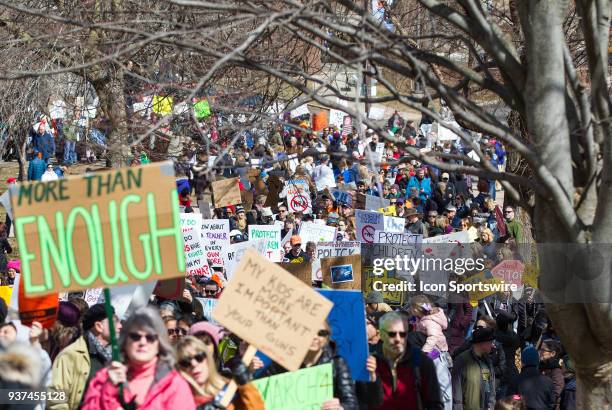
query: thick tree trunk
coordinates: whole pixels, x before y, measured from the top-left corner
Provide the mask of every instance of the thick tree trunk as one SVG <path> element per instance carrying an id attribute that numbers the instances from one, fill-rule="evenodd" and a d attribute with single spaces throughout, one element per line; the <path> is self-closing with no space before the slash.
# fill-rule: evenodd
<path id="1" fill-rule="evenodd" d="M 131 155 L 128 139 L 128 131 L 126 107 L 126 103 L 123 84 L 123 78 L 120 71 L 111 69 L 110 80 L 106 81 L 95 82 L 94 86 L 100 101 L 100 107 L 109 120 L 110 126 L 107 135 L 107 154 L 110 161 L 110 166 L 116 168 L 128 165 L 129 159 Z"/>

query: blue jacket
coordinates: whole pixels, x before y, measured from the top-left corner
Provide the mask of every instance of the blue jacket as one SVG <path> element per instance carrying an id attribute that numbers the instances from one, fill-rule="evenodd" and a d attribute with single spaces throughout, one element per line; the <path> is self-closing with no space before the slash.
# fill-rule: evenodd
<path id="1" fill-rule="evenodd" d="M 46 132 L 42 136 L 37 133 L 32 136 L 32 146 L 35 155 L 39 152 L 43 154 L 43 160 L 46 161 L 55 155 L 55 141 L 53 136 L 50 133 Z"/>
<path id="2" fill-rule="evenodd" d="M 34 158 L 33 160 L 29 162 L 28 171 L 28 181 L 40 181 L 43 174 L 46 170 L 47 164 L 43 159 L 38 158 Z"/>
<path id="3" fill-rule="evenodd" d="M 406 191 L 406 197 L 408 198 L 410 195 L 410 188 L 416 188 L 420 198 L 424 201 L 428 199 L 432 192 L 431 183 L 431 179 L 428 177 L 424 177 L 422 181 L 419 181 L 416 176 L 412 176 L 409 180 Z M 424 192 L 420 192 L 422 188 Z"/>

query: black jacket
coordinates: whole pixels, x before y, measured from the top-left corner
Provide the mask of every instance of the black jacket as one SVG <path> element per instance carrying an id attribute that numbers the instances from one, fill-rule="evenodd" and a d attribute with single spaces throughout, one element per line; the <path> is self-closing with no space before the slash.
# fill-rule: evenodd
<path id="1" fill-rule="evenodd" d="M 335 353 L 335 347 L 329 344 L 323 348 L 321 356 L 316 364 L 317 365 L 332 363 L 332 370 L 334 393 L 334 397 L 339 399 L 344 410 L 358 410 L 359 406 L 355 388 L 355 384 L 352 378 L 350 370 L 345 360 L 340 356 Z M 287 372 L 283 367 L 274 362 L 262 373 L 261 377 L 267 377 Z"/>
<path id="2" fill-rule="evenodd" d="M 537 367 L 524 367 L 519 375 L 515 376 L 512 380 L 509 386 L 508 395 L 519 394 L 524 398 L 528 410 L 551 410 L 555 408 L 555 401 L 552 381 L 547 377 L 540 374 Z"/>
<path id="3" fill-rule="evenodd" d="M 506 384 L 514 377 L 518 374 L 518 370 L 516 366 L 515 358 L 516 350 L 520 347 L 521 343 L 519 336 L 512 330 L 500 331 L 502 330 L 495 330 L 495 341 L 501 345 L 505 358 L 505 370 L 501 375 L 500 380 L 502 384 Z"/>

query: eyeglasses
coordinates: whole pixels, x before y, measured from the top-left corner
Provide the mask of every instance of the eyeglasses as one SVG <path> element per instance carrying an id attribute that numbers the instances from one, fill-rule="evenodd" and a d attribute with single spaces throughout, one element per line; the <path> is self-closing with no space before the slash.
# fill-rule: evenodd
<path id="1" fill-rule="evenodd" d="M 205 289 L 205 294 L 209 295 L 213 295 L 217 293 L 217 291 L 215 290 Z"/>
<path id="2" fill-rule="evenodd" d="M 133 342 L 137 342 L 141 341 L 143 337 L 144 337 L 149 344 L 154 343 L 158 338 L 158 336 L 154 334 L 138 333 L 132 332 L 128 334 L 129 339 L 133 341 Z"/>
<path id="3" fill-rule="evenodd" d="M 401 338 L 405 338 L 407 334 L 408 333 L 404 331 L 396 332 L 390 331 L 392 332 L 386 331 L 385 331 L 390 338 L 395 338 L 398 334 L 400 337 Z"/>
<path id="4" fill-rule="evenodd" d="M 200 352 L 200 353 L 181 359 L 178 363 L 180 367 L 184 368 L 188 368 L 192 367 L 192 361 L 195 359 L 197 363 L 201 363 L 205 360 L 207 356 L 205 352 Z"/>
<path id="5" fill-rule="evenodd" d="M 183 335 L 181 336 L 187 335 L 187 330 L 182 328 L 169 328 L 168 330 L 167 328 L 168 335 Z"/>
<path id="6" fill-rule="evenodd" d="M 327 337 L 331 334 L 330 333 L 328 330 L 322 329 L 323 330 L 319 330 L 317 334 L 320 337 Z"/>

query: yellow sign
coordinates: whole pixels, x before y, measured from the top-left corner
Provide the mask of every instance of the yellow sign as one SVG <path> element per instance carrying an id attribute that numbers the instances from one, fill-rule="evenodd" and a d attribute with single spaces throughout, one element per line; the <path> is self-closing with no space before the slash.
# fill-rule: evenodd
<path id="1" fill-rule="evenodd" d="M 6 301 L 7 306 L 11 304 L 10 303 L 12 292 L 12 287 L 8 286 L 0 286 L 0 299 L 4 299 L 5 303 Z"/>
<path id="2" fill-rule="evenodd" d="M 461 282 L 464 284 L 476 284 L 481 283 L 485 285 L 490 284 L 501 284 L 502 281 L 496 278 L 489 272 L 482 272 L 465 279 Z M 477 291 L 469 292 L 470 301 L 476 302 L 496 293 L 496 291 Z"/>
<path id="3" fill-rule="evenodd" d="M 395 285 L 401 285 L 402 279 L 388 276 L 389 272 L 385 270 L 382 275 L 375 275 L 372 273 L 373 267 L 362 267 L 364 273 L 366 278 L 364 292 L 366 299 L 370 293 L 374 290 L 374 281 L 384 284 Z M 402 305 L 404 300 L 404 291 L 381 291 L 385 303 L 393 305 Z"/>
<path id="4" fill-rule="evenodd" d="M 397 216 L 396 210 L 396 206 L 395 205 L 391 205 L 391 206 L 380 208 L 377 211 L 382 213 L 387 216 Z"/>
<path id="5" fill-rule="evenodd" d="M 538 288 L 538 284 L 539 268 L 533 264 L 529 264 L 525 266 L 523 273 L 523 284 L 531 287 L 536 289 Z"/>

